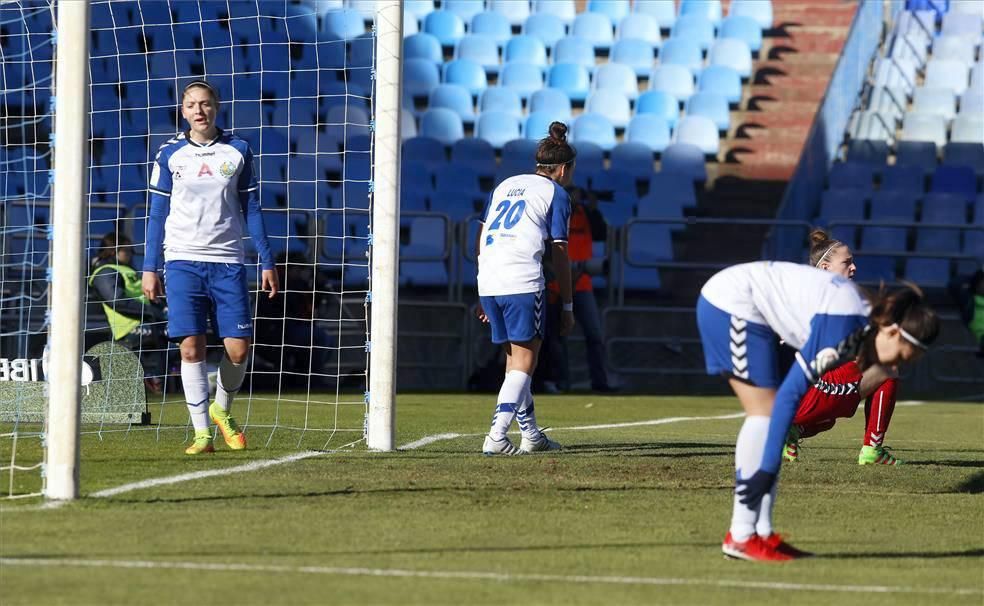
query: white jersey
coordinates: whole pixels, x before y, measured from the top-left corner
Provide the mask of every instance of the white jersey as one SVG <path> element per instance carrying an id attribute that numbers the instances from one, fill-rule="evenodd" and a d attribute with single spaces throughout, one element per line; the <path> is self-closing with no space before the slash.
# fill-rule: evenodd
<path id="1" fill-rule="evenodd" d="M 254 176 L 251 152 L 247 143 L 236 135 L 220 132 L 214 141 L 206 144 L 195 143 L 182 133 L 164 143 L 159 150 L 153 166 L 149 189 L 152 193 L 169 197 L 169 210 L 164 227 L 164 257 L 166 261 L 180 260 L 228 263 L 244 263 L 243 237 L 244 197 L 258 188 Z"/>
<path id="2" fill-rule="evenodd" d="M 480 296 L 495 296 L 538 292 L 545 287 L 541 263 L 546 241 L 566 242 L 568 235 L 568 222 L 571 210 L 568 193 L 555 182 L 543 176 L 528 174 L 507 178 L 492 192 L 483 216 L 477 282 Z"/>
<path id="3" fill-rule="evenodd" d="M 860 294 L 854 283 L 839 275 L 802 264 L 763 261 L 736 265 L 725 269 L 711 277 L 702 289 L 701 294 L 712 305 L 738 318 L 768 326 L 788 344 L 796 349 L 801 349 L 809 338 L 811 321 L 815 315 L 869 316 L 870 306 Z"/>

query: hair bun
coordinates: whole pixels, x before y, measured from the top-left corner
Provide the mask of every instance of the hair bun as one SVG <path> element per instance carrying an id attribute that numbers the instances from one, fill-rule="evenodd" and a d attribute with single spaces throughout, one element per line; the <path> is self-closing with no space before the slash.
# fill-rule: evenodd
<path id="1" fill-rule="evenodd" d="M 558 142 L 565 143 L 568 130 L 567 125 L 559 121 L 553 121 L 549 127 L 549 134 L 550 138 Z"/>
<path id="2" fill-rule="evenodd" d="M 824 244 L 832 242 L 829 234 L 825 230 L 817 228 L 813 230 L 809 235 L 810 241 L 813 246 Z"/>

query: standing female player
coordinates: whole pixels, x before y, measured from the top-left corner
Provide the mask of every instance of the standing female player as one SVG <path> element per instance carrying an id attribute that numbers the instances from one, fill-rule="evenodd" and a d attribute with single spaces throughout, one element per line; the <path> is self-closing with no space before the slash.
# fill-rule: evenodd
<path id="1" fill-rule="evenodd" d="M 735 456 L 736 486 L 731 526 L 721 548 L 727 556 L 756 561 L 783 561 L 807 555 L 784 542 L 772 529 L 771 513 L 785 437 L 803 394 L 826 372 L 856 358 L 862 371 L 875 363 L 891 366 L 919 355 L 909 337 L 924 343 L 932 340 L 938 331 L 938 319 L 917 293 L 909 289 L 878 297 L 869 307 L 854 285 L 842 276 L 791 263 L 759 262 L 731 266 L 712 277 L 703 288 L 696 308 L 708 374 L 726 376 L 747 415 L 737 439 Z M 780 384 L 776 365 L 777 335 L 797 350 L 795 362 Z"/>
<path id="2" fill-rule="evenodd" d="M 189 456 L 214 451 L 208 417 L 218 426 L 229 449 L 238 450 L 246 448 L 246 439 L 230 413 L 231 402 L 243 383 L 253 326 L 244 260 L 242 220 L 243 216 L 262 265 L 262 288 L 272 299 L 280 287 L 261 216 L 257 184 L 254 178 L 252 153 L 247 143 L 235 135 L 226 133 L 214 125 L 220 101 L 216 92 L 206 81 L 196 81 L 184 88 L 180 109 L 190 128 L 164 143 L 157 153 L 150 181 L 151 198 L 141 290 L 152 302 L 163 293 L 158 275 L 162 244 L 164 253 L 164 282 L 169 310 L 168 323 L 169 338 L 180 344 L 182 384 L 195 432 L 194 442 L 185 451 Z M 205 362 L 207 321 L 210 316 L 226 350 L 219 367 L 215 402 L 208 407 L 209 389 Z"/>
<path id="3" fill-rule="evenodd" d="M 543 336 L 544 308 L 544 279 L 541 263 L 546 240 L 551 240 L 551 257 L 563 307 L 560 334 L 567 334 L 574 325 L 570 266 L 567 250 L 568 222 L 571 210 L 569 197 L 564 188 L 570 184 L 574 172 L 576 151 L 566 142 L 567 126 L 560 122 L 552 122 L 548 137 L 541 140 L 536 153 L 536 173 L 511 177 L 505 180 L 492 192 L 482 220 L 483 224 L 478 243 L 478 286 L 480 298 L 479 319 L 491 325 L 493 343 L 505 345 L 506 373 L 499 393 L 490 431 L 484 441 L 483 452 L 488 455 L 511 455 L 558 449 L 560 445 L 546 437 L 537 425 L 530 385 Z M 522 435 L 521 445 L 517 449 L 506 436 L 514 418 L 518 420 Z"/>

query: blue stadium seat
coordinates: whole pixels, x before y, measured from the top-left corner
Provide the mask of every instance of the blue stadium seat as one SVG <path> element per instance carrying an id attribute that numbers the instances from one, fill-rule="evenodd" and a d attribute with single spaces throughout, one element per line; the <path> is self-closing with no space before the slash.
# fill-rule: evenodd
<path id="1" fill-rule="evenodd" d="M 818 219 L 820 224 L 827 225 L 831 223 L 860 221 L 864 219 L 865 208 L 870 191 L 863 189 L 840 189 L 836 190 L 825 190 L 821 195 Z M 843 241 L 853 241 L 856 227 L 849 226 L 849 238 Z"/>
<path id="2" fill-rule="evenodd" d="M 688 115 L 680 120 L 674 133 L 674 143 L 688 143 L 696 146 L 706 155 L 715 156 L 719 150 L 720 140 L 717 127 L 711 119 L 702 116 Z"/>
<path id="3" fill-rule="evenodd" d="M 972 223 L 977 228 L 965 231 L 964 240 L 963 253 L 978 259 L 984 258 L 984 193 L 977 196 L 976 211 Z"/>
<path id="4" fill-rule="evenodd" d="M 468 34 L 461 38 L 456 45 L 454 59 L 468 60 L 482 66 L 487 73 L 497 73 L 500 67 L 499 60 L 499 48 L 497 43 L 492 37 L 482 34 Z"/>
<path id="5" fill-rule="evenodd" d="M 870 220 L 875 221 L 886 221 L 911 222 L 915 220 L 916 206 L 918 193 L 896 190 L 887 190 L 883 189 L 873 194 L 870 205 Z"/>
<path id="6" fill-rule="evenodd" d="M 505 45 L 512 35 L 512 30 L 509 21 L 505 16 L 498 12 L 492 11 L 484 11 L 473 16 L 470 22 L 469 33 L 476 35 L 485 35 L 490 37 L 498 44 L 500 48 Z"/>
<path id="7" fill-rule="evenodd" d="M 882 166 L 882 172 L 880 190 L 884 192 L 909 192 L 914 195 L 923 193 L 925 187 L 925 174 L 920 170 L 912 170 L 912 168 L 904 165 Z"/>
<path id="8" fill-rule="evenodd" d="M 543 112 L 553 116 L 555 120 L 569 120 L 572 114 L 571 102 L 567 95 L 564 91 L 559 89 L 546 87 L 535 92 L 529 99 L 529 108 L 530 112 Z"/>
<path id="9" fill-rule="evenodd" d="M 716 41 L 712 46 L 708 55 L 708 65 L 720 65 L 730 67 L 736 71 L 744 80 L 752 76 L 752 56 L 748 46 L 741 40 L 733 38 L 724 38 Z"/>
<path id="10" fill-rule="evenodd" d="M 974 91 L 979 95 L 981 95 L 984 88 L 984 61 L 979 61 L 971 67 L 971 77 L 970 75 L 971 85 L 970 89 Z"/>
<path id="11" fill-rule="evenodd" d="M 740 16 L 753 18 L 762 30 L 768 30 L 772 28 L 773 24 L 773 8 L 771 0 L 732 0 L 728 12 L 729 17 Z"/>
<path id="12" fill-rule="evenodd" d="M 462 164 L 450 163 L 440 166 L 435 173 L 435 191 L 458 191 L 467 192 L 471 195 L 480 195 L 479 180 L 479 174 L 472 168 Z"/>
<path id="13" fill-rule="evenodd" d="M 965 113 L 962 111 L 954 120 L 952 125 L 950 142 L 964 144 L 980 144 L 984 143 L 984 114 Z"/>
<path id="14" fill-rule="evenodd" d="M 560 118 L 555 114 L 543 111 L 531 111 L 524 122 L 523 134 L 525 138 L 538 141 L 549 135 L 549 127 L 551 123 L 558 120 L 569 121 L 569 117 L 565 118 Z"/>
<path id="15" fill-rule="evenodd" d="M 547 87 L 560 89 L 573 101 L 585 101 L 590 88 L 590 77 L 586 68 L 580 65 L 569 63 L 560 63 L 552 66 L 548 74 Z"/>
<path id="16" fill-rule="evenodd" d="M 692 144 L 675 142 L 668 145 L 661 156 L 661 172 L 669 174 L 678 174 L 689 178 L 693 181 L 706 181 L 707 177 L 704 154 L 700 148 Z"/>
<path id="17" fill-rule="evenodd" d="M 670 143 L 671 127 L 663 116 L 653 113 L 642 113 L 632 117 L 626 130 L 626 141 L 643 144 L 649 147 L 654 153 L 662 153 Z"/>
<path id="18" fill-rule="evenodd" d="M 728 101 L 724 96 L 715 93 L 701 92 L 694 95 L 687 101 L 686 108 L 687 116 L 702 116 L 712 120 L 718 130 L 725 132 L 730 128 L 730 117 Z"/>
<path id="19" fill-rule="evenodd" d="M 866 252 L 903 252 L 906 250 L 907 228 L 899 227 L 866 226 L 861 229 L 861 242 L 860 249 Z"/>
<path id="20" fill-rule="evenodd" d="M 403 45 L 404 61 L 412 59 L 425 59 L 430 61 L 437 65 L 443 63 L 444 59 L 441 44 L 435 36 L 425 33 L 417 33 L 404 38 Z"/>
<path id="21" fill-rule="evenodd" d="M 684 16 L 695 15 L 703 18 L 710 22 L 716 27 L 720 24 L 723 16 L 722 8 L 720 0 L 681 0 L 680 5 L 679 15 Z"/>
<path id="22" fill-rule="evenodd" d="M 465 166 L 472 170 L 481 178 L 486 177 L 490 178 L 494 176 L 497 169 L 495 150 L 491 144 L 482 138 L 465 138 L 455 142 L 451 150 L 451 166 Z"/>
<path id="23" fill-rule="evenodd" d="M 926 71 L 924 86 L 946 88 L 951 89 L 955 95 L 961 95 L 968 87 L 968 80 L 969 70 L 965 64 L 959 61 L 937 59 L 933 58 L 928 61 Z"/>
<path id="24" fill-rule="evenodd" d="M 582 113 L 574 122 L 571 134 L 573 143 L 588 142 L 596 144 L 604 151 L 609 151 L 616 145 L 615 128 L 604 115 L 589 113 Z"/>
<path id="25" fill-rule="evenodd" d="M 645 144 L 633 142 L 625 142 L 617 145 L 611 150 L 611 166 L 621 172 L 629 174 L 637 180 L 648 182 L 654 173 L 653 150 Z"/>
<path id="26" fill-rule="evenodd" d="M 416 192 L 420 192 L 426 195 L 430 194 L 434 190 L 433 177 L 429 167 L 422 162 L 408 160 L 401 167 L 401 193 L 405 193 L 409 191 Z M 465 141 L 471 141 L 474 139 L 463 139 L 458 142 Z"/>
<path id="27" fill-rule="evenodd" d="M 895 88 L 900 88 L 910 93 L 914 90 L 916 83 L 916 74 L 917 68 L 915 63 L 900 60 L 893 58 L 884 58 L 877 61 L 873 85 L 877 86 Z"/>
<path id="28" fill-rule="evenodd" d="M 635 72 L 631 67 L 618 63 L 608 63 L 601 66 L 596 70 L 593 83 L 595 89 L 611 89 L 616 90 L 625 95 L 628 99 L 633 100 L 638 97 L 638 84 Z"/>
<path id="29" fill-rule="evenodd" d="M 420 131 L 421 136 L 436 139 L 446 146 L 450 146 L 456 141 L 464 136 L 463 124 L 461 118 L 455 111 L 445 108 L 434 108 L 426 111 L 421 118 Z"/>
<path id="30" fill-rule="evenodd" d="M 661 203 L 681 208 L 694 208 L 698 205 L 693 181 L 681 175 L 668 173 L 664 171 L 652 175 L 649 186 L 649 196 L 655 196 Z"/>
<path id="31" fill-rule="evenodd" d="M 923 202 L 921 222 L 926 223 L 957 224 L 966 224 L 967 200 L 964 195 L 949 193 L 938 193 L 934 192 L 926 195 Z"/>
<path id="32" fill-rule="evenodd" d="M 589 0 L 587 4 L 587 10 L 592 12 L 599 13 L 606 15 L 611 23 L 617 23 L 629 14 L 630 8 L 630 4 L 629 0 Z"/>
<path id="33" fill-rule="evenodd" d="M 502 148 L 507 142 L 521 137 L 520 120 L 517 116 L 501 112 L 484 112 L 480 115 L 477 123 L 476 136 L 487 141 L 496 149 Z"/>
<path id="34" fill-rule="evenodd" d="M 508 63 L 503 67 L 499 81 L 500 85 L 515 90 L 520 97 L 525 100 L 532 94 L 543 87 L 543 72 L 540 66 L 529 63 Z"/>
<path id="35" fill-rule="evenodd" d="M 912 110 L 917 113 L 924 114 L 934 114 L 942 116 L 947 124 L 956 116 L 956 98 L 951 89 L 920 87 L 914 92 Z"/>
<path id="36" fill-rule="evenodd" d="M 944 119 L 941 115 L 910 112 L 905 115 L 903 119 L 902 141 L 932 142 L 938 148 L 942 148 L 947 141 L 946 124 Z"/>
<path id="37" fill-rule="evenodd" d="M 536 65 L 544 71 L 548 68 L 548 63 L 546 47 L 540 38 L 529 35 L 520 35 L 511 37 L 506 46 L 504 52 L 504 63 L 520 62 Z"/>
<path id="38" fill-rule="evenodd" d="M 482 112 L 491 111 L 497 111 L 511 114 L 517 117 L 521 117 L 523 113 L 522 105 L 522 101 L 517 93 L 514 89 L 501 86 L 494 86 L 488 88 L 482 93 L 480 103 L 480 109 Z"/>
<path id="39" fill-rule="evenodd" d="M 828 184 L 831 189 L 858 188 L 871 189 L 874 171 L 873 167 L 867 164 L 857 164 L 844 162 L 833 164 L 828 177 Z"/>
<path id="40" fill-rule="evenodd" d="M 688 39 L 699 45 L 702 51 L 708 50 L 714 40 L 715 35 L 714 24 L 705 17 L 695 13 L 687 15 L 679 15 L 671 30 L 671 38 L 681 38 Z"/>
<path id="41" fill-rule="evenodd" d="M 692 73 L 686 67 L 679 65 L 667 65 L 663 64 L 654 69 L 650 76 L 649 85 L 651 90 L 660 90 L 668 93 L 684 103 L 694 92 L 694 81 Z"/>
<path id="42" fill-rule="evenodd" d="M 426 15 L 435 10 L 434 0 L 404 0 L 403 4 L 405 13 L 412 15 L 417 21 L 422 21 L 426 16 Z"/>
<path id="43" fill-rule="evenodd" d="M 571 30 L 571 35 L 582 37 L 591 42 L 596 49 L 608 49 L 611 45 L 614 39 L 612 22 L 606 15 L 593 12 L 584 12 L 578 14 L 573 23 Z"/>
<path id="44" fill-rule="evenodd" d="M 649 42 L 634 38 L 622 38 L 616 41 L 611 51 L 610 62 L 627 65 L 635 71 L 636 76 L 641 77 L 647 76 L 653 67 L 654 61 L 653 47 Z"/>
<path id="45" fill-rule="evenodd" d="M 952 193 L 961 195 L 968 200 L 973 200 L 977 192 L 975 171 L 970 166 L 964 166 L 943 165 L 937 167 L 931 179 L 930 192 L 939 193 Z"/>
<path id="46" fill-rule="evenodd" d="M 960 253 L 961 249 L 961 231 L 956 229 L 919 227 L 916 232 L 915 250 L 921 252 L 947 253 L 956 255 Z"/>
<path id="47" fill-rule="evenodd" d="M 322 22 L 321 30 L 327 39 L 334 39 L 349 40 L 358 37 L 365 33 L 365 27 L 362 15 L 357 11 L 349 9 L 344 9 L 336 11 L 329 11 L 324 14 Z"/>
<path id="48" fill-rule="evenodd" d="M 531 15 L 525 22 L 522 29 L 523 34 L 538 38 L 543 42 L 546 47 L 551 48 L 561 39 L 566 35 L 566 29 L 563 21 L 554 15 L 542 12 Z M 554 4 L 552 1 L 548 4 Z"/>
<path id="49" fill-rule="evenodd" d="M 624 129 L 628 124 L 632 114 L 629 100 L 619 91 L 614 89 L 600 88 L 591 92 L 586 100 L 585 111 L 605 116 L 616 129 Z"/>
<path id="50" fill-rule="evenodd" d="M 660 24 L 654 16 L 643 13 L 633 13 L 619 20 L 617 30 L 617 39 L 638 39 L 647 42 L 651 48 L 659 48 L 662 42 L 660 28 Z"/>
<path id="51" fill-rule="evenodd" d="M 575 0 L 533 0 L 533 8 L 534 14 L 547 14 L 560 20 L 565 26 L 572 24 L 577 14 L 577 9 Z"/>
<path id="52" fill-rule="evenodd" d="M 854 259 L 857 269 L 854 279 L 857 283 L 876 284 L 882 283 L 891 284 L 896 280 L 896 260 L 893 255 L 861 254 L 855 253 Z"/>
<path id="53" fill-rule="evenodd" d="M 935 168 L 937 164 L 937 151 L 935 142 L 927 141 L 903 141 L 896 143 L 896 165 L 917 168 L 923 171 L 924 174 L 931 173 Z"/>
<path id="54" fill-rule="evenodd" d="M 502 162 L 500 166 L 500 173 L 504 170 L 510 175 L 532 173 L 535 171 L 535 158 L 538 142 L 526 139 L 517 139 L 506 143 L 503 147 L 501 153 Z M 580 156 L 578 159 L 580 165 Z"/>
<path id="55" fill-rule="evenodd" d="M 958 36 L 965 37 L 975 44 L 979 44 L 981 37 L 981 21 L 978 13 L 977 18 L 970 18 L 962 12 L 952 12 L 943 15 L 941 27 L 940 31 L 941 35 L 950 36 Z"/>
<path id="56" fill-rule="evenodd" d="M 482 66 L 472 61 L 464 59 L 457 59 L 445 64 L 443 70 L 444 82 L 449 83 L 463 85 L 474 97 L 480 95 L 487 87 L 487 79 L 486 74 Z"/>
<path id="57" fill-rule="evenodd" d="M 589 71 L 593 71 L 595 67 L 595 59 L 594 48 L 591 42 L 585 38 L 574 36 L 566 36 L 557 41 L 553 49 L 552 59 L 554 64 L 558 64 L 571 63 L 583 66 Z"/>
<path id="58" fill-rule="evenodd" d="M 671 29 L 677 18 L 674 0 L 634 0 L 632 9 L 633 14 L 645 14 L 653 16 L 657 21 L 663 30 Z"/>
<path id="59" fill-rule="evenodd" d="M 972 118 L 977 118 L 984 113 L 984 84 L 984 78 L 982 78 L 982 83 L 974 86 L 964 93 L 961 97 L 958 115 L 961 116 L 967 115 Z"/>
<path id="60" fill-rule="evenodd" d="M 525 1 L 505 0 L 489 0 L 488 5 L 488 10 L 497 12 L 506 17 L 512 26 L 521 26 L 531 14 L 529 2 Z"/>
<path id="61" fill-rule="evenodd" d="M 469 91 L 462 86 L 454 84 L 441 84 L 433 89 L 429 95 L 428 108 L 445 108 L 450 109 L 458 114 L 464 124 L 470 124 L 474 122 L 475 118 L 475 113 L 473 107 L 473 100 Z"/>
<path id="62" fill-rule="evenodd" d="M 752 53 L 758 53 L 762 45 L 762 30 L 753 18 L 739 15 L 737 16 L 730 16 L 723 21 L 718 35 L 718 39 L 737 39 L 744 42 Z"/>
<path id="63" fill-rule="evenodd" d="M 464 21 L 457 15 L 453 12 L 445 9 L 431 12 L 424 18 L 424 32 L 435 36 L 443 46 L 453 47 L 465 34 Z"/>
<path id="64" fill-rule="evenodd" d="M 912 63 L 920 69 L 924 68 L 929 55 L 925 37 L 925 33 L 910 35 L 897 35 L 891 44 L 890 57 L 897 60 Z"/>
<path id="65" fill-rule="evenodd" d="M 441 83 L 437 65 L 429 59 L 413 58 L 404 60 L 403 71 L 403 87 L 405 92 L 414 97 L 422 97 L 429 96 L 430 92 Z"/>
<path id="66" fill-rule="evenodd" d="M 629 224 L 625 232 L 626 244 L 624 264 L 623 287 L 629 290 L 656 290 L 661 286 L 658 269 L 645 265 L 660 261 L 669 261 L 673 259 L 671 230 L 669 225 L 643 222 L 634 222 Z"/>
<path id="67" fill-rule="evenodd" d="M 442 3 L 442 8 L 453 13 L 464 23 L 470 23 L 473 17 L 484 10 L 484 0 L 447 0 Z"/>
<path id="68" fill-rule="evenodd" d="M 984 146 L 980 143 L 968 143 L 954 142 L 950 141 L 944 149 L 944 158 L 943 162 L 945 165 L 960 166 L 970 167 L 978 178 L 984 176 Z"/>
<path id="69" fill-rule="evenodd" d="M 663 195 L 649 194 L 640 199 L 637 204 L 637 217 L 641 219 L 684 219 L 683 207 L 673 199 Z M 673 231 L 680 231 L 686 226 L 682 223 L 664 223 Z"/>
<path id="70" fill-rule="evenodd" d="M 693 40 L 686 38 L 671 38 L 665 42 L 663 46 L 660 50 L 659 60 L 661 65 L 680 65 L 685 67 L 693 74 L 698 74 L 703 68 L 703 52 L 699 45 Z"/>
<path id="71" fill-rule="evenodd" d="M 674 128 L 679 117 L 680 106 L 679 102 L 673 95 L 661 90 L 652 90 L 642 93 L 636 103 L 636 112 L 638 115 L 647 114 L 654 114 L 665 120 L 669 128 Z"/>
<path id="72" fill-rule="evenodd" d="M 729 67 L 721 65 L 712 65 L 702 71 L 698 79 L 699 83 L 698 90 L 702 92 L 714 93 L 724 96 L 730 105 L 736 105 L 740 102 L 742 94 L 741 78 L 737 72 Z"/>
<path id="73" fill-rule="evenodd" d="M 921 45 L 928 48 L 934 35 L 936 27 L 936 15 L 934 11 L 911 11 L 903 11 L 898 14 L 895 26 L 895 33 L 897 36 L 910 38 L 917 42 Z"/>
<path id="74" fill-rule="evenodd" d="M 868 110 L 878 112 L 883 116 L 893 118 L 889 125 L 895 125 L 900 124 L 907 107 L 908 96 L 904 89 L 900 88 L 882 87 L 875 87 L 870 93 L 867 106 Z"/>
<path id="75" fill-rule="evenodd" d="M 481 192 L 447 189 L 438 189 L 430 198 L 430 211 L 447 215 L 452 222 L 463 222 L 476 213 L 485 196 L 480 196 Z"/>
<path id="76" fill-rule="evenodd" d="M 906 260 L 905 269 L 905 278 L 925 288 L 943 288 L 947 286 L 951 275 L 949 259 L 912 257 Z"/>
<path id="77" fill-rule="evenodd" d="M 975 43 L 970 39 L 960 36 L 943 35 L 937 38 L 933 42 L 932 51 L 934 59 L 945 59 L 958 61 L 964 64 L 969 68 L 972 67 L 975 61 Z"/>

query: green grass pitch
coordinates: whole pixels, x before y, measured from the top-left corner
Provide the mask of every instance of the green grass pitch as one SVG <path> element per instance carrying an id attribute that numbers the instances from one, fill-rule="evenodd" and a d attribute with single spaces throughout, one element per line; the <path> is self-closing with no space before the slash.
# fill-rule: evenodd
<path id="1" fill-rule="evenodd" d="M 478 451 L 494 406 L 493 395 L 403 395 L 398 399 L 398 445 L 438 434 L 468 434 L 393 453 L 367 453 L 362 445 L 261 469 L 133 490 L 98 499 L 91 494 L 141 480 L 234 467 L 298 453 L 296 446 L 337 448 L 359 437 L 357 433 L 324 434 L 249 428 L 250 450 L 233 453 L 220 444 L 214 456 L 190 458 L 182 454 L 185 428 L 84 436 L 82 462 L 83 499 L 56 509 L 40 509 L 38 500 L 0 501 L 0 604 L 181 604 L 210 602 L 242 604 L 797 604 L 984 604 L 984 413 L 979 404 L 933 403 L 897 407 L 887 442 L 907 465 L 895 468 L 857 466 L 864 414 L 839 422 L 835 430 L 805 441 L 801 461 L 783 468 L 775 520 L 794 545 L 818 553 L 814 559 L 767 565 L 724 560 L 719 546 L 730 520 L 734 441 L 741 419 L 720 417 L 740 412 L 735 398 L 558 396 L 537 398 L 537 417 L 566 448 L 561 452 L 509 458 L 483 457 Z M 259 398 L 250 407 L 251 424 L 271 422 L 274 406 Z M 338 409 L 340 427 L 361 427 L 361 404 Z M 305 407 L 285 403 L 279 422 L 301 426 Z M 323 426 L 335 413 L 333 405 L 308 418 L 309 425 Z M 166 410 L 165 421 L 184 423 L 179 402 Z M 29 459 L 37 441 L 20 441 L 18 458 Z M 9 440 L 2 440 L 0 456 L 9 459 Z M 29 485 L 32 474 L 15 476 Z"/>

